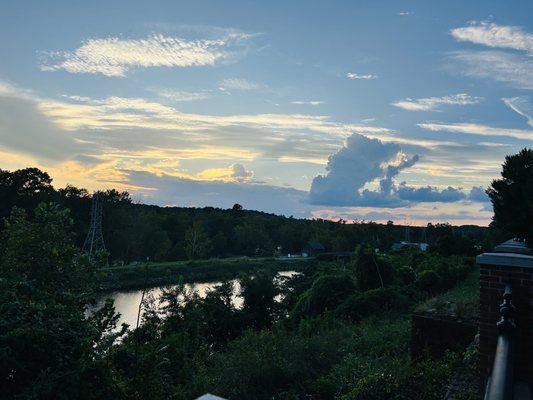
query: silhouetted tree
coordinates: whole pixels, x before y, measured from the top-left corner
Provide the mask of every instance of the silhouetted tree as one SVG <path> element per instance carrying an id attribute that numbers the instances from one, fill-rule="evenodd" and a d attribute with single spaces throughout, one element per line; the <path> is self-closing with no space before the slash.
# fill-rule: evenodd
<path id="1" fill-rule="evenodd" d="M 502 178 L 493 181 L 487 192 L 492 202 L 494 210 L 493 222 L 496 227 L 502 229 L 506 232 L 522 239 L 526 239 L 529 245 L 533 245 L 533 149 L 524 148 L 518 154 L 506 156 L 501 173 Z"/>

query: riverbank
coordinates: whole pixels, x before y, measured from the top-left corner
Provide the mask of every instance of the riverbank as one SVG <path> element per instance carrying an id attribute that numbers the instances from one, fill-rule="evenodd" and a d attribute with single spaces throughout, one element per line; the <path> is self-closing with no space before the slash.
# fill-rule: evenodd
<path id="1" fill-rule="evenodd" d="M 312 258 L 254 258 L 243 257 L 239 258 L 215 259 L 192 261 L 185 261 L 154 263 L 137 263 L 124 266 L 102 268 L 100 276 L 100 287 L 102 291 L 125 290 L 159 286 L 178 283 L 181 279 L 185 282 L 199 282 L 222 281 L 236 278 L 239 274 L 267 270 L 275 272 L 287 270 L 300 271 L 315 264 L 316 260 Z"/>

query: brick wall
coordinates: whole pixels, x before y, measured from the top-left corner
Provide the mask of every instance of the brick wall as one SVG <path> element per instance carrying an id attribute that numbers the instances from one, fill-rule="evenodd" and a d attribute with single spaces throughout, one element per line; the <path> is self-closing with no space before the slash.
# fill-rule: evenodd
<path id="1" fill-rule="evenodd" d="M 488 375 L 492 364 L 498 333 L 496 324 L 500 319 L 499 307 L 503 300 L 502 295 L 506 284 L 511 283 L 513 297 L 512 301 L 516 308 L 515 320 L 517 327 L 517 341 L 515 375 L 529 380 L 533 378 L 533 267 L 501 266 L 480 263 L 480 317 L 479 321 L 480 341 L 480 363 L 483 381 Z"/>

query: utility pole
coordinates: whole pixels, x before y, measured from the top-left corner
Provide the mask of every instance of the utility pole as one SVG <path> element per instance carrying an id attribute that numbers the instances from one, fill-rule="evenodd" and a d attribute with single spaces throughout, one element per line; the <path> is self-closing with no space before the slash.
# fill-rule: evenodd
<path id="1" fill-rule="evenodd" d="M 94 192 L 92 198 L 90 227 L 82 249 L 84 253 L 92 257 L 95 253 L 105 251 L 105 247 L 102 230 L 103 210 L 101 192 Z"/>

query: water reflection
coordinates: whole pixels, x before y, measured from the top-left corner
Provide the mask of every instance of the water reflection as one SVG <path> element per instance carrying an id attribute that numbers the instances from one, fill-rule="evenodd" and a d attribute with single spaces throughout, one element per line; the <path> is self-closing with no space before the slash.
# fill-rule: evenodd
<path id="1" fill-rule="evenodd" d="M 102 307 L 106 299 L 110 298 L 114 300 L 115 310 L 121 314 L 119 319 L 118 326 L 124 323 L 128 324 L 131 329 L 135 327 L 137 319 L 138 308 L 141 301 L 143 290 L 134 290 L 130 291 L 117 291 L 106 294 L 98 303 L 96 308 Z M 195 291 L 201 298 L 205 298 L 208 292 L 219 286 L 223 282 L 203 282 L 201 283 L 189 283 L 185 284 L 186 291 Z M 233 288 L 232 303 L 237 308 L 242 307 L 243 301 L 240 295 L 240 284 L 238 279 L 232 280 Z M 156 287 L 148 290 L 145 294 L 150 294 L 157 300 L 162 292 L 162 287 Z M 296 271 L 280 271 L 275 278 L 291 277 L 299 273 Z M 279 302 L 281 299 L 278 295 L 276 299 Z M 160 303 L 156 302 L 157 306 Z"/>

